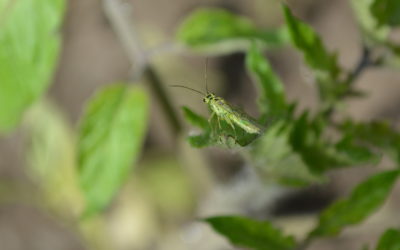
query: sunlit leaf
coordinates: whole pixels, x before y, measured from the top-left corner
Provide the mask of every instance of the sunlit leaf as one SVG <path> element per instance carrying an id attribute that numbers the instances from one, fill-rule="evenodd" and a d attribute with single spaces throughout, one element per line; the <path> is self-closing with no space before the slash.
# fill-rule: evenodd
<path id="1" fill-rule="evenodd" d="M 146 92 L 141 88 L 137 87 L 130 87 L 120 84 L 116 84 L 104 88 L 91 98 L 82 119 L 79 133 L 78 152 L 80 182 L 86 198 L 87 206 L 85 214 L 88 216 L 100 210 L 106 206 L 127 177 L 132 166 L 138 157 L 141 149 L 146 132 L 148 112 L 148 98 Z"/>
<path id="2" fill-rule="evenodd" d="M 60 46 L 60 41 L 57 31 L 63 18 L 64 8 L 64 0 L 0 0 L 0 133 L 9 131 L 18 124 L 25 109 L 44 93 L 48 86 L 55 68 Z"/>
<path id="3" fill-rule="evenodd" d="M 344 227 L 350 225 L 355 224 L 360 222 L 381 206 L 390 193 L 391 189 L 399 174 L 399 170 L 393 170 L 391 171 L 381 172 L 369 178 L 365 181 L 358 185 L 347 199 L 339 200 L 322 212 L 320 216 L 318 226 L 309 234 L 314 237 L 327 236 L 333 236 L 339 234 Z"/>
<path id="4" fill-rule="evenodd" d="M 284 235 L 280 230 L 276 228 L 268 221 L 257 221 L 249 218 L 234 216 L 220 216 L 218 217 L 212 217 L 205 220 L 208 223 L 219 233 L 225 236 L 233 245 L 259 250 L 289 250 L 295 248 L 295 242 L 293 237 Z"/>
<path id="5" fill-rule="evenodd" d="M 371 12 L 371 7 L 374 1 L 375 0 L 351 0 L 350 2 L 353 7 L 354 12 L 362 33 L 361 39 L 369 46 L 373 46 L 377 43 L 385 42 L 389 33 L 389 28 L 386 26 L 382 26 L 378 27 L 377 22 L 375 18 Z"/>
<path id="6" fill-rule="evenodd" d="M 258 30 L 251 21 L 244 17 L 239 16 L 222 9 L 214 8 L 200 8 L 189 15 L 181 24 L 177 32 L 177 40 L 189 47 L 197 49 L 204 47 L 214 46 L 218 46 L 217 53 L 233 51 L 238 50 L 242 50 L 248 47 L 250 39 L 256 39 L 262 41 L 265 46 L 270 47 L 280 46 L 287 43 L 287 33 L 285 29 L 265 30 Z"/>

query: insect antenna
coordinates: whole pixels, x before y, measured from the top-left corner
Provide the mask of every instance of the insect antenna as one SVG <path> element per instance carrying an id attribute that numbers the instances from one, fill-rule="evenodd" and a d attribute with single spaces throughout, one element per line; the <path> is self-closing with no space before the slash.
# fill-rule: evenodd
<path id="1" fill-rule="evenodd" d="M 188 87 L 180 85 L 168 85 L 171 87 L 178 87 L 187 89 L 195 92 L 202 95 L 203 96 L 207 95 L 206 94 L 198 90 L 190 88 L 191 87 Z"/>
<path id="2" fill-rule="evenodd" d="M 208 82 L 207 80 L 208 76 L 207 78 L 208 66 L 208 57 L 206 57 L 205 68 L 205 82 L 207 95 L 209 93 L 208 88 Z"/>

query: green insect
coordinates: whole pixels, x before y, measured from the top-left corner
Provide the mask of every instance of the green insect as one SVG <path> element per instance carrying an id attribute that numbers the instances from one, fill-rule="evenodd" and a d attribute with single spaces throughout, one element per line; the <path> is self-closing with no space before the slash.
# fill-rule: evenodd
<path id="1" fill-rule="evenodd" d="M 203 97 L 203 102 L 208 105 L 212 113 L 209 121 L 215 116 L 217 117 L 218 125 L 221 130 L 220 120 L 223 120 L 232 127 L 233 131 L 236 133 L 234 124 L 238 126 L 248 133 L 253 134 L 261 134 L 265 128 L 261 125 L 251 117 L 242 111 L 238 108 L 233 106 L 223 99 L 208 91 L 207 80 L 207 61 L 206 64 L 205 77 L 206 93 L 184 86 L 180 85 L 171 85 L 171 87 L 179 87 L 191 90 L 202 95 Z"/>

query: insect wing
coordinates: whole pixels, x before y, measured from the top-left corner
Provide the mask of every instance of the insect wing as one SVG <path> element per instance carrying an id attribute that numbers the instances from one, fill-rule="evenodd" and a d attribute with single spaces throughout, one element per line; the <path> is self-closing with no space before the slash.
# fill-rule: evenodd
<path id="1" fill-rule="evenodd" d="M 236 107 L 232 106 L 226 102 L 224 102 L 223 105 L 220 105 L 220 108 L 225 110 L 226 114 L 226 115 L 225 119 L 229 119 L 234 123 L 246 131 L 246 132 L 254 134 L 260 134 L 263 130 L 264 129 L 258 122 L 243 111 L 240 109 Z"/>

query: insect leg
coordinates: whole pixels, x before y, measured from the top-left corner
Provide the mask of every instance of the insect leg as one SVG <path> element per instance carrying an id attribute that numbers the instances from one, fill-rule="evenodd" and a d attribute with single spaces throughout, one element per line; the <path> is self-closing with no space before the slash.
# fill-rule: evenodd
<path id="1" fill-rule="evenodd" d="M 216 113 L 214 112 L 213 111 L 209 120 L 208 120 L 210 123 L 212 117 L 213 118 L 215 115 L 217 117 L 218 127 L 220 131 L 221 129 L 221 123 L 219 119 L 219 116 L 214 114 Z"/>
<path id="2" fill-rule="evenodd" d="M 219 130 L 223 130 L 222 129 L 220 122 L 220 119 L 218 115 L 217 118 Z"/>
<path id="3" fill-rule="evenodd" d="M 225 121 L 230 125 L 234 132 L 236 138 L 237 138 L 237 134 L 234 124 L 233 124 L 231 119 L 226 117 L 225 116 Z"/>
<path id="4" fill-rule="evenodd" d="M 209 123 L 212 131 L 214 133 L 212 134 L 217 134 L 217 131 L 216 131 L 214 126 L 213 125 L 212 121 L 215 116 L 215 112 L 212 112 L 210 118 L 208 120 Z"/>
<path id="5" fill-rule="evenodd" d="M 212 114 L 209 120 L 210 124 L 212 125 L 212 121 L 211 123 L 212 118 L 216 117 L 218 126 L 218 128 L 213 127 L 215 126 L 211 126 L 214 134 L 215 136 L 219 136 L 218 137 L 218 139 L 221 144 L 223 143 L 222 138 L 218 135 L 219 133 L 219 132 L 215 130 L 218 129 L 221 131 L 221 128 L 220 119 L 218 115 L 215 115 L 215 112 L 212 112 Z"/>
<path id="6" fill-rule="evenodd" d="M 209 124 L 210 123 L 212 119 L 215 115 L 215 112 L 212 112 L 210 118 L 208 120 Z"/>

